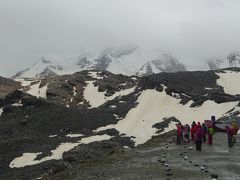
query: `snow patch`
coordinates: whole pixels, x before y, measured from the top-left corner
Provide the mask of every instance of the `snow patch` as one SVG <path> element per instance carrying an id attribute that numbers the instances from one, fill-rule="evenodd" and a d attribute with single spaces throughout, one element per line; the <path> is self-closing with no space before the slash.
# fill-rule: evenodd
<path id="1" fill-rule="evenodd" d="M 21 103 L 21 100 L 17 103 L 12 104 L 12 106 L 16 106 L 16 107 L 20 106 L 20 107 L 24 105 Z"/>
<path id="2" fill-rule="evenodd" d="M 124 119 L 119 121 L 117 124 L 99 128 L 96 130 L 99 131 L 114 128 L 120 132 L 121 134 L 125 134 L 129 137 L 134 136 L 135 145 L 142 144 L 151 139 L 151 138 L 157 131 L 157 129 L 152 127 L 155 124 L 164 121 L 164 118 L 169 118 L 174 116 L 184 124 L 190 124 L 193 120 L 202 122 L 207 119 L 213 115 L 220 117 L 231 109 L 237 106 L 238 102 L 230 102 L 226 103 L 218 104 L 212 101 L 205 101 L 202 106 L 191 108 L 192 101 L 191 101 L 184 105 L 180 104 L 180 100 L 167 95 L 165 91 L 161 92 L 154 90 L 144 90 L 138 98 L 137 102 L 139 103 L 136 107 L 130 110 Z M 168 128 L 164 130 L 164 133 L 174 128 L 172 123 Z"/>
<path id="3" fill-rule="evenodd" d="M 71 142 L 65 143 L 61 143 L 56 149 L 51 151 L 52 154 L 49 156 L 45 157 L 40 160 L 36 160 L 36 157 L 41 154 L 42 154 L 42 152 L 34 153 L 25 153 L 21 156 L 16 158 L 10 163 L 9 167 L 12 168 L 21 168 L 27 166 L 39 164 L 46 161 L 53 160 L 58 160 L 62 159 L 62 157 L 63 153 L 69 151 L 75 147 L 81 144 L 87 144 L 98 141 L 108 140 L 112 138 L 111 136 L 105 134 L 103 135 L 98 135 L 85 138 L 83 138 L 75 143 L 69 143 Z"/>
<path id="4" fill-rule="evenodd" d="M 206 90 L 211 90 L 215 88 L 205 87 Z"/>
<path id="5" fill-rule="evenodd" d="M 113 114 L 116 119 L 122 119 L 122 118 L 115 114 Z"/>
<path id="6" fill-rule="evenodd" d="M 122 147 L 125 149 L 127 149 L 131 150 L 131 148 L 127 146 Z"/>
<path id="7" fill-rule="evenodd" d="M 74 86 L 73 91 L 73 96 L 76 96 L 77 94 L 76 90 L 76 86 Z"/>
<path id="8" fill-rule="evenodd" d="M 48 137 L 52 138 L 57 137 L 57 135 L 51 135 Z"/>
<path id="9" fill-rule="evenodd" d="M 100 76 L 96 73 L 98 72 L 94 72 L 92 71 L 88 73 L 92 78 L 97 79 L 102 79 L 104 78 Z"/>
<path id="10" fill-rule="evenodd" d="M 1 116 L 3 112 L 3 108 L 0 108 L 0 116 Z"/>
<path id="11" fill-rule="evenodd" d="M 181 93 L 182 95 L 190 98 L 192 97 L 184 93 Z"/>
<path id="12" fill-rule="evenodd" d="M 37 98 L 42 97 L 40 98 L 45 98 L 45 99 L 47 98 L 46 91 L 47 93 L 47 88 L 48 84 L 47 83 L 44 87 L 40 88 L 41 80 L 40 82 L 31 86 L 30 85 L 30 89 L 31 90 L 27 91 L 27 93 L 33 95 L 31 96 L 36 96 Z"/>
<path id="13" fill-rule="evenodd" d="M 74 138 L 77 137 L 81 137 L 85 135 L 82 134 L 67 134 L 66 137 Z"/>
<path id="14" fill-rule="evenodd" d="M 225 73 L 215 73 L 221 78 L 217 79 L 217 85 L 222 86 L 224 90 L 224 92 L 228 94 L 235 95 L 240 94 L 240 84 L 239 86 L 240 78 L 240 72 L 229 71 L 225 71 Z"/>
<path id="15" fill-rule="evenodd" d="M 128 89 L 117 92 L 111 96 L 110 97 L 104 96 L 105 92 L 100 92 L 99 93 L 97 85 L 95 88 L 94 83 L 94 81 L 87 81 L 88 85 L 85 87 L 84 94 L 84 98 L 89 102 L 90 106 L 94 108 L 99 106 L 110 100 L 112 100 L 117 97 L 120 96 L 125 96 L 135 91 L 135 87 Z"/>

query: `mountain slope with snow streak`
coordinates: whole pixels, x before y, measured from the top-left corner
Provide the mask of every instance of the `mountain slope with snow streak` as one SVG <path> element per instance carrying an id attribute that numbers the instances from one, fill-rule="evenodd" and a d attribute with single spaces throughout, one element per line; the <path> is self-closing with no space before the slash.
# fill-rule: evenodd
<path id="1" fill-rule="evenodd" d="M 217 117 L 221 117 L 225 114 L 230 110 L 238 105 L 238 102 L 230 102 L 226 103 L 218 104 L 212 101 L 207 101 L 199 107 L 190 107 L 192 101 L 184 105 L 180 104 L 180 100 L 170 96 L 165 93 L 165 88 L 162 93 L 155 90 L 144 90 L 139 97 L 137 102 L 139 103 L 136 108 L 131 109 L 124 119 L 120 121 L 115 125 L 110 125 L 106 127 L 99 128 L 98 131 L 115 128 L 121 133 L 125 134 L 130 137 L 136 137 L 132 139 L 135 143 L 135 145 L 143 144 L 149 140 L 154 136 L 158 129 L 152 127 L 153 125 L 162 121 L 166 118 L 174 117 L 178 119 L 182 124 L 190 124 L 194 121 L 198 121 L 202 123 L 205 120 L 210 118 L 213 114 Z M 213 109 L 215 110 L 213 113 Z M 170 131 L 171 129 L 167 129 Z"/>
<path id="2" fill-rule="evenodd" d="M 81 144 L 88 144 L 92 142 L 107 140 L 111 139 L 111 136 L 107 135 L 96 135 L 98 136 L 86 137 L 88 138 L 83 138 L 79 141 L 75 143 L 73 143 L 69 142 L 60 144 L 57 148 L 51 151 L 53 155 L 45 157 L 40 160 L 36 160 L 37 156 L 43 153 L 40 152 L 36 153 L 25 153 L 20 157 L 15 158 L 10 164 L 9 167 L 12 168 L 21 168 L 27 166 L 39 164 L 47 161 L 54 160 L 58 160 L 62 159 L 63 153 L 68 151 Z"/>
<path id="3" fill-rule="evenodd" d="M 110 97 L 103 95 L 107 92 L 99 92 L 98 90 L 98 86 L 94 86 L 94 81 L 88 81 L 84 91 L 84 96 L 85 100 L 89 102 L 90 106 L 94 108 L 94 107 L 98 107 L 108 101 L 112 100 L 117 97 L 121 96 L 125 96 L 133 92 L 134 92 L 135 87 L 128 89 L 120 91 L 115 93 L 111 96 L 108 96 Z"/>
<path id="4" fill-rule="evenodd" d="M 217 80 L 217 83 L 218 85 L 223 87 L 225 92 L 225 93 L 233 95 L 240 95 L 240 84 L 239 86 L 240 80 L 240 73 L 236 71 L 233 71 L 228 70 L 224 71 L 216 74 L 221 77 Z"/>
<path id="5" fill-rule="evenodd" d="M 173 130 L 177 121 L 183 124 L 195 121 L 202 122 L 214 115 L 218 120 L 222 118 L 231 118 L 240 119 L 240 101 L 239 90 L 237 86 L 232 86 L 237 82 L 233 79 L 239 77 L 240 69 L 235 68 L 212 71 L 180 72 L 170 73 L 164 72 L 143 77 L 115 74 L 105 71 L 87 70 L 72 74 L 18 79 L 22 86 L 16 88 L 15 92 L 10 91 L 4 98 L 0 99 L 0 138 L 5 140 L 0 142 L 1 149 L 0 154 L 4 154 L 3 161 L 0 171 L 8 175 L 3 178 L 0 172 L 0 179 L 7 179 L 16 169 L 30 175 L 30 170 L 41 175 L 45 167 L 55 167 L 56 164 L 64 162 L 73 163 L 81 163 L 89 160 L 87 157 L 94 161 L 101 156 L 103 151 L 107 151 L 107 155 L 120 150 L 125 147 L 131 148 L 143 144 L 147 145 L 152 138 Z M 85 146 L 82 141 L 93 138 L 89 145 Z M 107 136 L 99 143 L 97 137 Z"/>

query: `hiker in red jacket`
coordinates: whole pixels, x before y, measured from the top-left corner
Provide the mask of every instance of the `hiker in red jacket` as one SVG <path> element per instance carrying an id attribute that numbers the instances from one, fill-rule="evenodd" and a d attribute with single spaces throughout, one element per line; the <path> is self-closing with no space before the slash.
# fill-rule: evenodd
<path id="1" fill-rule="evenodd" d="M 197 129 L 196 132 L 196 149 L 197 151 L 201 151 L 202 141 L 202 127 L 200 123 L 201 122 L 199 122 L 196 128 Z"/>
<path id="2" fill-rule="evenodd" d="M 181 144 L 182 134 L 182 128 L 181 123 L 180 123 L 176 125 L 177 127 L 177 144 Z"/>

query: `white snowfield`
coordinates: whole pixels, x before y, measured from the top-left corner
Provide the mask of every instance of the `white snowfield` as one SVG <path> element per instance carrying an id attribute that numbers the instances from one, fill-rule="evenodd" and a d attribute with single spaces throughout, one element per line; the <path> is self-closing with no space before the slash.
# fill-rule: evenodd
<path id="1" fill-rule="evenodd" d="M 27 91 L 27 93 L 37 97 L 39 98 L 39 97 L 47 99 L 45 98 L 47 98 L 46 91 L 47 93 L 47 88 L 48 84 L 47 83 L 44 87 L 40 88 L 41 80 L 40 82 L 31 86 L 30 85 L 30 89 L 31 90 Z"/>
<path id="2" fill-rule="evenodd" d="M 39 98 L 42 97 L 40 98 L 45 98 L 45 99 L 47 98 L 46 91 L 47 93 L 48 84 L 47 84 L 43 87 L 40 88 L 41 80 L 40 82 L 39 80 L 35 78 L 29 79 L 21 78 L 17 78 L 19 79 L 14 79 L 14 80 L 22 83 L 20 84 L 24 87 L 28 87 L 31 89 L 27 91 L 27 93 L 33 96 L 35 96 Z M 31 85 L 31 83 L 36 82 L 39 81 L 38 83 L 37 83 L 33 85 Z M 20 90 L 22 90 L 21 88 Z"/>
<path id="3" fill-rule="evenodd" d="M 119 96 L 125 96 L 135 91 L 135 87 L 128 89 L 117 92 L 111 96 L 110 97 L 104 96 L 105 92 L 99 92 L 98 90 L 98 86 L 95 87 L 94 85 L 94 81 L 87 81 L 88 85 L 85 88 L 84 92 L 84 96 L 85 100 L 87 100 L 92 108 L 94 108 L 98 107 L 106 102 L 110 100 L 112 100 Z"/>
<path id="4" fill-rule="evenodd" d="M 38 155 L 42 154 L 41 152 L 35 153 L 25 153 L 21 156 L 16 158 L 10 163 L 9 167 L 12 168 L 21 168 L 27 166 L 39 164 L 46 161 L 53 160 L 58 160 L 62 159 L 62 157 L 63 153 L 69 151 L 75 147 L 81 144 L 87 144 L 98 141 L 108 140 L 112 138 L 111 136 L 105 134 L 103 135 L 98 135 L 85 138 L 83 138 L 75 143 L 63 143 L 59 145 L 56 149 L 51 151 L 52 154 L 49 156 L 45 157 L 40 160 L 35 160 Z"/>
<path id="5" fill-rule="evenodd" d="M 228 70 L 226 71 L 224 72 L 226 73 L 217 73 L 218 77 L 219 76 L 221 77 L 217 80 L 217 84 L 220 86 L 222 86 L 225 92 L 225 93 L 229 94 L 234 95 L 240 94 L 240 72 L 237 72 Z"/>
<path id="6" fill-rule="evenodd" d="M 169 118 L 174 116 L 184 124 L 188 123 L 189 124 L 193 122 L 191 121 L 202 122 L 207 119 L 210 119 L 211 116 L 214 115 L 218 118 L 222 116 L 227 112 L 233 108 L 237 106 L 238 102 L 233 102 L 218 104 L 213 101 L 206 101 L 203 105 L 199 107 L 191 108 L 192 101 L 185 105 L 180 104 L 180 100 L 173 97 L 167 95 L 165 91 L 161 92 L 154 90 L 144 90 L 137 100 L 138 104 L 135 108 L 131 109 L 123 120 L 120 120 L 117 124 L 99 128 L 98 131 L 114 128 L 120 132 L 125 134 L 130 137 L 133 136 L 133 140 L 136 145 L 142 144 L 151 139 L 153 135 L 155 135 L 158 129 L 151 127 L 155 124 L 163 121 L 164 118 Z M 176 127 L 171 123 L 170 126 L 165 129 L 164 132 L 168 132 Z"/>

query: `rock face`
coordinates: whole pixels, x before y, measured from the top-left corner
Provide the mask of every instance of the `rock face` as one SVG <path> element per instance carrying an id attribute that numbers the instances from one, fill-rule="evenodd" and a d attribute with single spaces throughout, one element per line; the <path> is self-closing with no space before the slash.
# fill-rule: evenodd
<path id="1" fill-rule="evenodd" d="M 223 80 L 224 73 L 231 74 L 240 73 L 240 69 L 236 68 L 216 71 L 196 72 L 182 72 L 170 73 L 164 72 L 142 77 L 114 74 L 107 71 L 85 70 L 71 75 L 51 76 L 28 79 L 17 79 L 23 84 L 4 78 L 0 78 L 1 83 L 7 90 L 0 92 L 6 95 L 0 100 L 0 157 L 1 161 L 0 168 L 0 179 L 34 179 L 47 172 L 56 174 L 64 172 L 71 173 L 72 168 L 81 169 L 81 163 L 103 162 L 105 158 L 128 150 L 136 145 L 137 134 L 130 134 L 137 129 L 144 135 L 145 131 L 160 133 L 172 130 L 170 126 L 186 118 L 190 112 L 196 113 L 200 109 L 201 115 L 205 113 L 205 103 L 210 105 L 212 111 L 216 111 L 220 104 L 222 109 L 220 121 L 225 122 L 225 116 L 239 116 L 240 92 L 235 94 L 227 94 L 224 87 L 217 83 L 219 79 Z M 22 157 L 24 153 L 31 153 L 37 157 L 32 160 L 36 165 L 27 165 L 22 168 L 8 168 L 12 161 L 18 157 Z M 174 116 L 175 111 L 179 111 L 174 107 L 185 108 L 179 113 L 185 113 L 186 117 L 180 116 Z M 103 136 L 111 136 L 108 140 L 98 140 Z M 147 115 L 154 111 L 154 116 L 146 120 Z M 60 152 L 63 145 L 67 152 Z M 153 107 L 153 103 L 157 103 L 158 107 Z M 43 161 L 54 155 L 49 161 Z M 165 102 L 170 107 L 163 107 Z M 157 117 L 163 114 L 162 118 Z M 163 102 L 158 102 L 159 98 Z M 114 55 L 118 57 L 119 53 Z M 127 127 L 131 129 L 126 131 Z M 153 98 L 150 96 L 154 93 Z M 142 116 L 138 116 L 139 112 Z M 144 128 L 143 130 L 136 128 Z"/>
<path id="2" fill-rule="evenodd" d="M 2 98 L 8 94 L 8 93 L 12 92 L 17 89 L 21 88 L 21 84 L 18 82 L 14 81 L 10 79 L 4 78 L 0 76 L 0 98 Z"/>
<path id="3" fill-rule="evenodd" d="M 112 60 L 108 53 L 109 52 L 104 51 L 99 57 L 100 58 L 95 59 L 96 64 L 93 66 L 93 69 L 99 70 L 103 71 L 101 70 L 106 70 L 111 62 L 112 62 Z"/>

